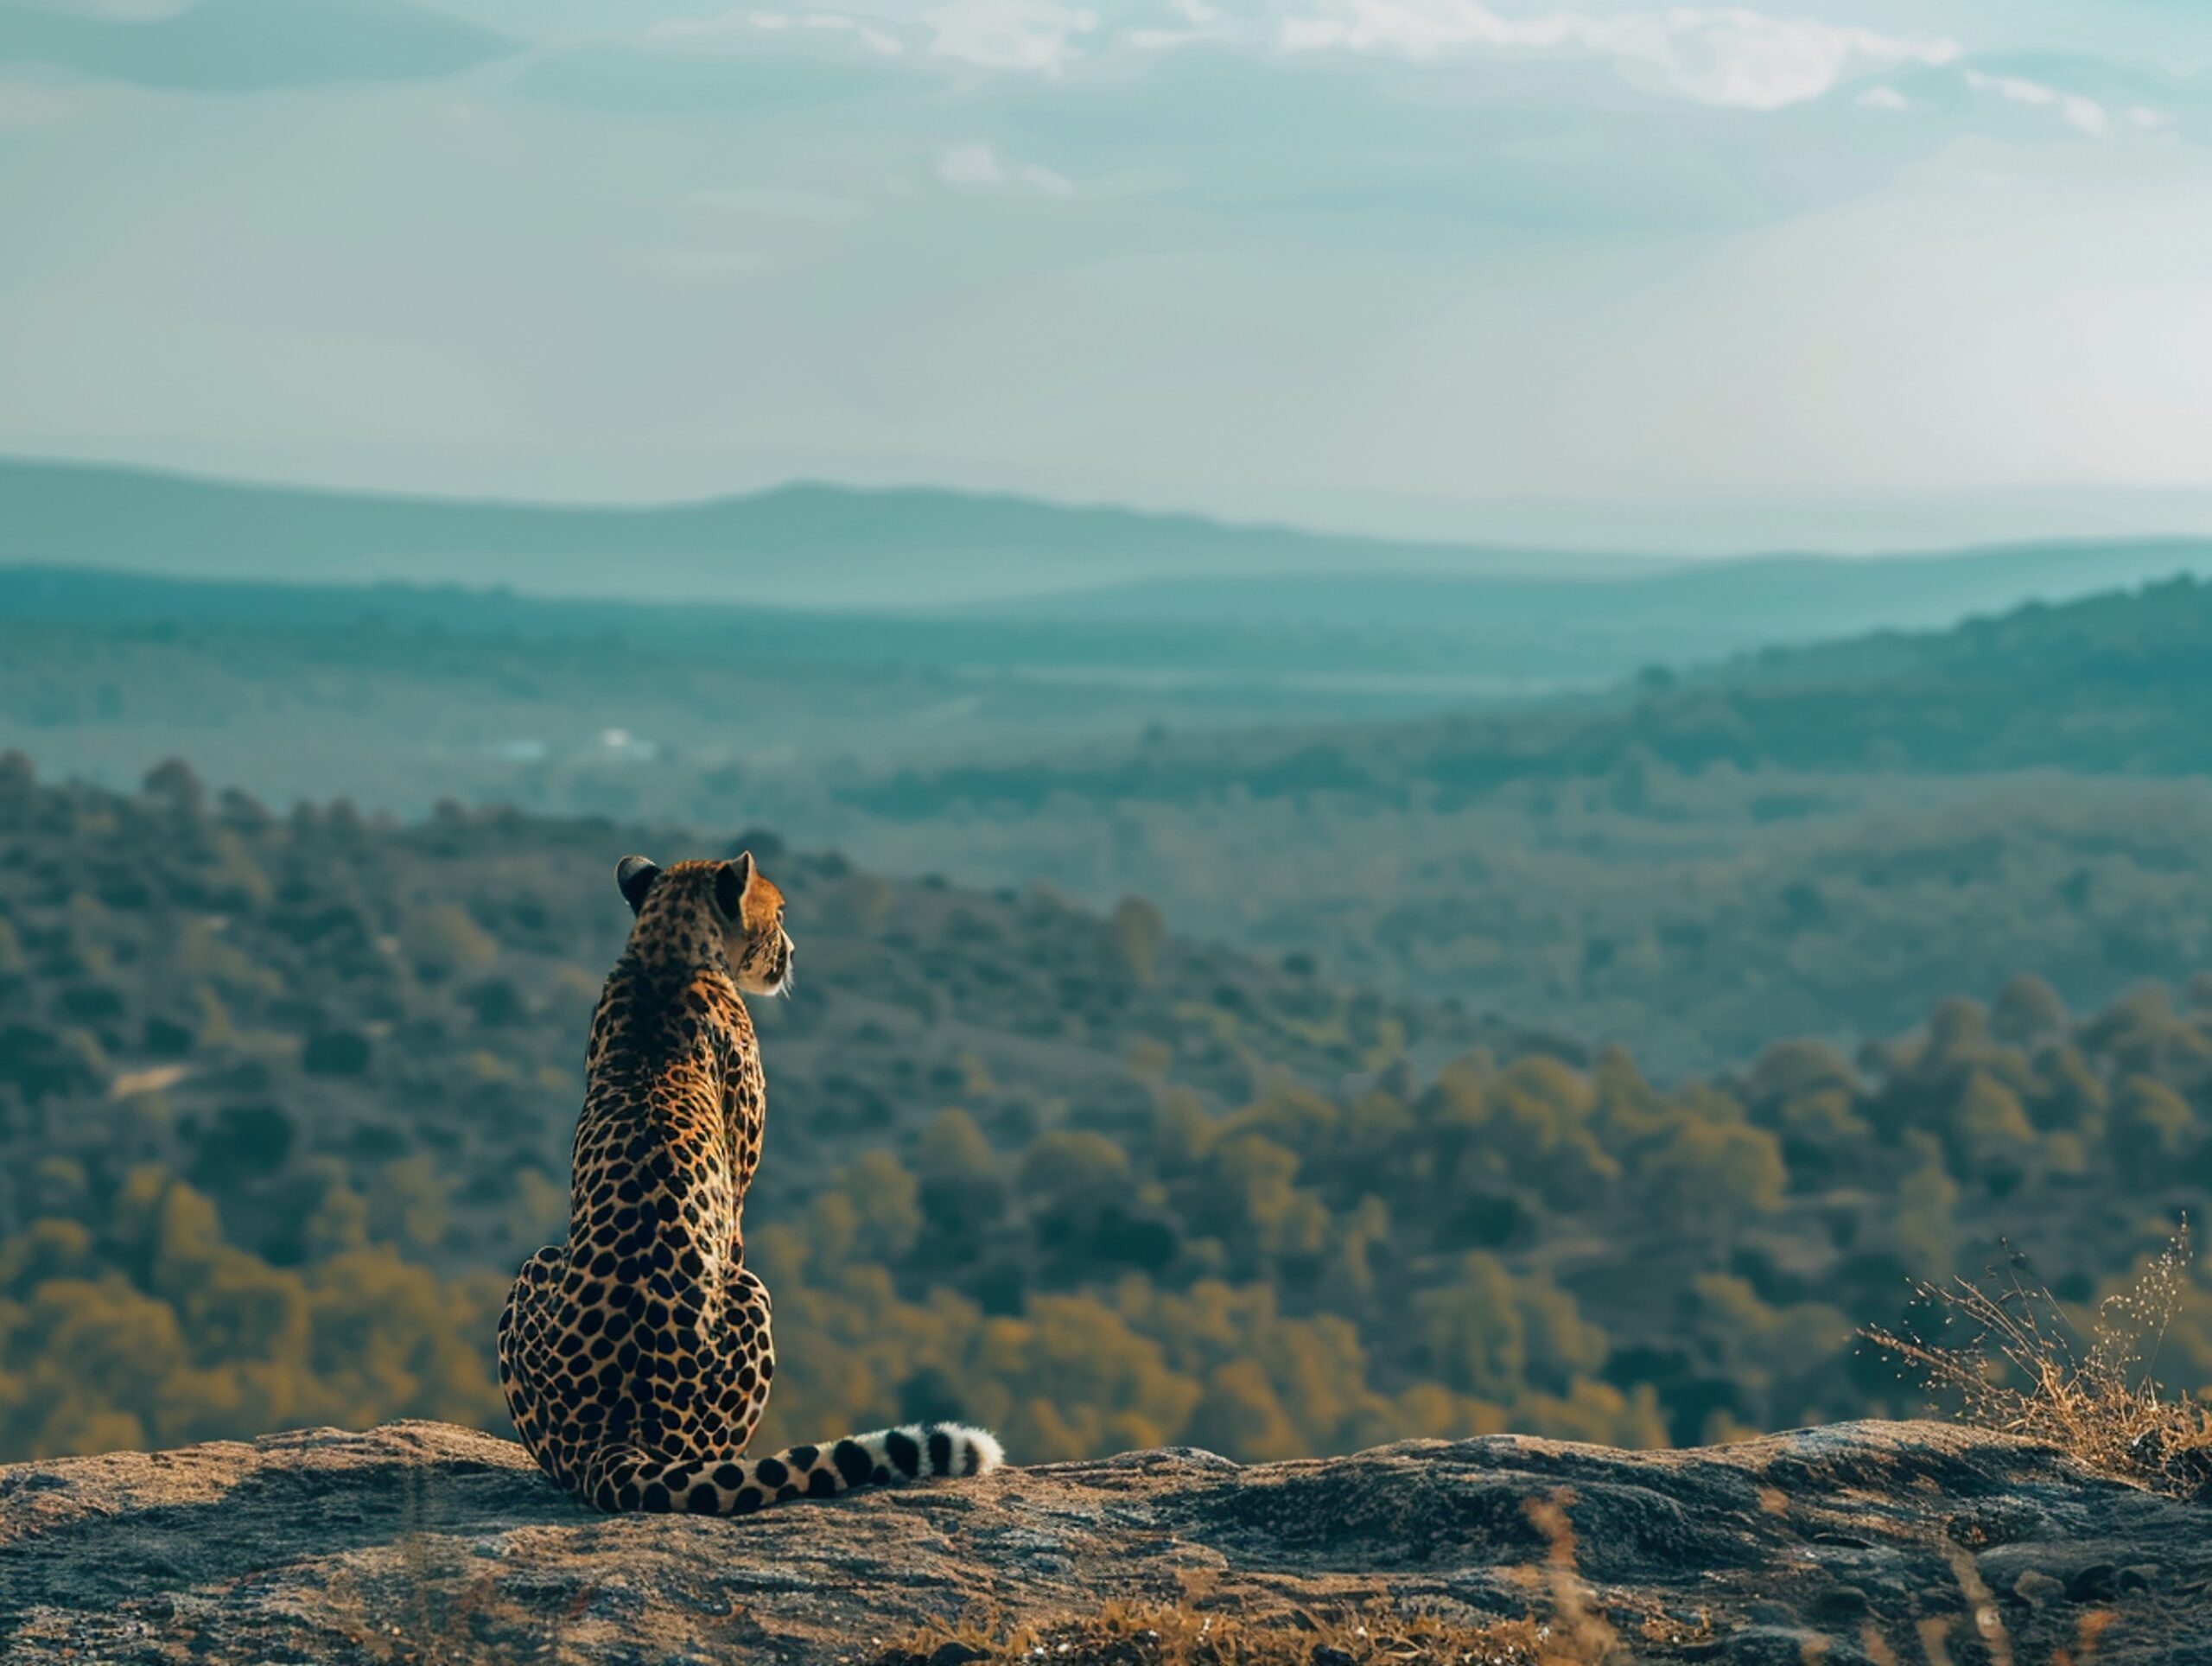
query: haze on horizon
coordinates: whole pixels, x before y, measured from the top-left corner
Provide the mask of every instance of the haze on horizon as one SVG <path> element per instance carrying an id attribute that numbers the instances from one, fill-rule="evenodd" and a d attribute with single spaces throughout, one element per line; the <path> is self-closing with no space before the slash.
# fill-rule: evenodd
<path id="1" fill-rule="evenodd" d="M 1778 547 L 1882 550 L 2095 531 L 2212 531 L 2212 14 L 2177 0 L 1812 0 L 1774 10 L 1455 0 L 896 1 L 857 6 L 371 0 L 0 0 L 0 450 L 385 491 L 555 501 L 696 499 L 800 478 L 950 486 L 1393 534 L 1692 554 Z"/>

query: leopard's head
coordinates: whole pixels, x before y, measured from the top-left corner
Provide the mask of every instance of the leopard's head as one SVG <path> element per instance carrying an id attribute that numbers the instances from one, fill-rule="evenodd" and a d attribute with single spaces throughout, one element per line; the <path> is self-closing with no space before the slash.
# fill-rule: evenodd
<path id="1" fill-rule="evenodd" d="M 795 947 L 784 926 L 785 902 L 780 892 L 759 870 L 749 851 L 724 862 L 689 861 L 663 869 L 643 855 L 626 855 L 616 867 L 617 883 L 636 917 L 631 938 L 633 948 L 663 944 L 682 950 L 702 950 L 718 942 L 733 979 L 742 992 L 755 995 L 788 994 Z"/>

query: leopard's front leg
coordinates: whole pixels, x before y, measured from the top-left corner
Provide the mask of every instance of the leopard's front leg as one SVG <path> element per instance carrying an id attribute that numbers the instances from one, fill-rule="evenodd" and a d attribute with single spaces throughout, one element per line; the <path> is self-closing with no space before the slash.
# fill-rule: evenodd
<path id="1" fill-rule="evenodd" d="M 560 1246 L 538 1250 L 521 1267 L 501 1313 L 496 1332 L 496 1361 L 502 1390 L 520 1441 L 548 1474 L 563 1485 L 573 1485 L 575 1461 L 573 1431 L 567 1428 L 554 1397 L 557 1396 L 556 1340 L 548 1315 L 567 1257 Z"/>

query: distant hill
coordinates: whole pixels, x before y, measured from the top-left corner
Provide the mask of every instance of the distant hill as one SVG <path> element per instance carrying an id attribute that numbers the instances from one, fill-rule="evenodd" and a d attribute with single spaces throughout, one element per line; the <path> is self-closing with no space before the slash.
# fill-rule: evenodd
<path id="1" fill-rule="evenodd" d="M 1860 558 L 1787 555 L 1679 565 L 1648 563 L 1626 571 L 1448 575 L 1363 573 L 1277 576 L 1262 584 L 1238 578 L 1192 577 L 1006 604 L 1001 612 L 1043 618 L 1308 628 L 1325 621 L 1340 629 L 1458 634 L 1473 652 L 1497 657 L 1518 676 L 1561 687 L 1585 681 L 1601 664 L 1615 675 L 1640 664 L 1681 665 L 1761 649 L 1878 632 L 1937 630 L 2034 601 L 2056 603 L 2183 574 L 2212 573 L 2212 538 L 2172 537 L 2022 544 L 1931 554 Z"/>
<path id="2" fill-rule="evenodd" d="M 913 772 L 852 791 L 874 813 L 933 817 L 957 804 L 1028 811 L 1057 795 L 1116 804 L 1211 802 L 1232 790 L 1246 798 L 1329 794 L 1396 807 L 1415 792 L 1445 805 L 1487 798 L 1512 782 L 1586 779 L 1650 763 L 1693 773 L 1719 763 L 1744 771 L 1983 773 L 2033 768 L 2159 775 L 2212 772 L 2212 739 L 2201 714 L 2212 708 L 2212 582 L 2186 576 L 2057 605 L 2040 601 L 1933 633 L 1887 632 L 1808 646 L 1774 647 L 1685 674 L 1652 669 L 1612 701 L 1441 715 L 1382 724 L 1186 735 L 1084 755 Z"/>
<path id="3" fill-rule="evenodd" d="M 182 7 L 9 7 L 0 10 L 0 54 L 11 62 L 45 64 L 84 75 L 194 92 L 237 92 L 330 82 L 419 79 L 455 73 L 517 50 L 514 43 L 496 33 L 429 9 L 402 4 L 330 3 L 307 6 L 287 0 L 202 0 Z"/>
<path id="4" fill-rule="evenodd" d="M 0 627 L 69 626 L 115 634 L 144 634 L 151 628 L 205 645 L 213 634 L 384 632 L 521 644 L 617 644 L 659 657 L 710 655 L 753 666 L 825 664 L 871 671 L 888 664 L 977 671 L 1027 669 L 1062 680 L 1075 672 L 1143 673 L 1153 683 L 1213 684 L 1356 676 L 1400 681 L 1421 674 L 1447 694 L 1420 703 L 1427 709 L 1508 683 L 1471 658 L 1451 634 L 1418 625 L 1383 630 L 1326 624 L 1088 618 L 1074 608 L 1045 617 L 1004 609 L 898 609 L 868 595 L 842 610 L 708 600 L 690 602 L 536 595 L 505 587 L 385 582 L 361 584 L 191 578 L 95 565 L 0 565 Z"/>
<path id="5" fill-rule="evenodd" d="M 1539 562 L 1591 574 L 1618 568 L 1620 560 L 1370 539 L 928 489 L 861 489 L 802 482 L 745 496 L 678 506 L 578 507 L 423 499 L 226 482 L 120 467 L 0 460 L 0 564 L 128 569 L 175 577 L 512 587 L 542 595 L 622 597 L 634 601 L 888 607 L 965 604 L 1188 575 L 1270 575 L 1287 573 L 1530 571 Z"/>
<path id="6" fill-rule="evenodd" d="M 1381 539 L 928 489 L 861 489 L 811 483 L 689 505 L 592 507 L 420 499 L 215 481 L 121 467 L 0 459 L 0 566 L 120 569 L 175 579 L 425 586 L 456 607 L 463 593 L 505 587 L 531 598 L 616 599 L 647 605 L 938 611 L 944 626 L 1015 624 L 1070 627 L 1113 631 L 1119 655 L 1142 629 L 1186 633 L 1169 653 L 1135 652 L 1131 663 L 1203 662 L 1209 631 L 1317 630 L 1406 644 L 1449 647 L 1464 675 L 1478 672 L 1531 690 L 1600 684 L 1644 664 L 1682 664 L 1758 647 L 1887 628 L 1936 628 L 2033 599 L 2063 600 L 2183 572 L 2212 572 L 2212 538 L 2063 543 L 1866 560 L 1785 555 L 1681 566 L 1612 555 Z"/>

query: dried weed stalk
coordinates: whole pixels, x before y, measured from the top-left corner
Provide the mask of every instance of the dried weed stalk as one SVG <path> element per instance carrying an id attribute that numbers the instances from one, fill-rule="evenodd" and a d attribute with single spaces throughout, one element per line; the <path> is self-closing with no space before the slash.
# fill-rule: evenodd
<path id="1" fill-rule="evenodd" d="M 2212 1408 L 2162 1391 L 2154 1375 L 2158 1347 L 2187 1294 L 2190 1244 L 2186 1221 L 2131 1287 L 2099 1304 L 2086 1339 L 2026 1260 L 2005 1243 L 2004 1264 L 1986 1269 L 1981 1279 L 1916 1284 L 1916 1294 L 1940 1319 L 1945 1336 L 1932 1341 L 1876 1326 L 1863 1334 L 1937 1394 L 1955 1396 L 1966 1421 L 2055 1445 L 2088 1466 L 2188 1498 L 2212 1498 Z"/>

